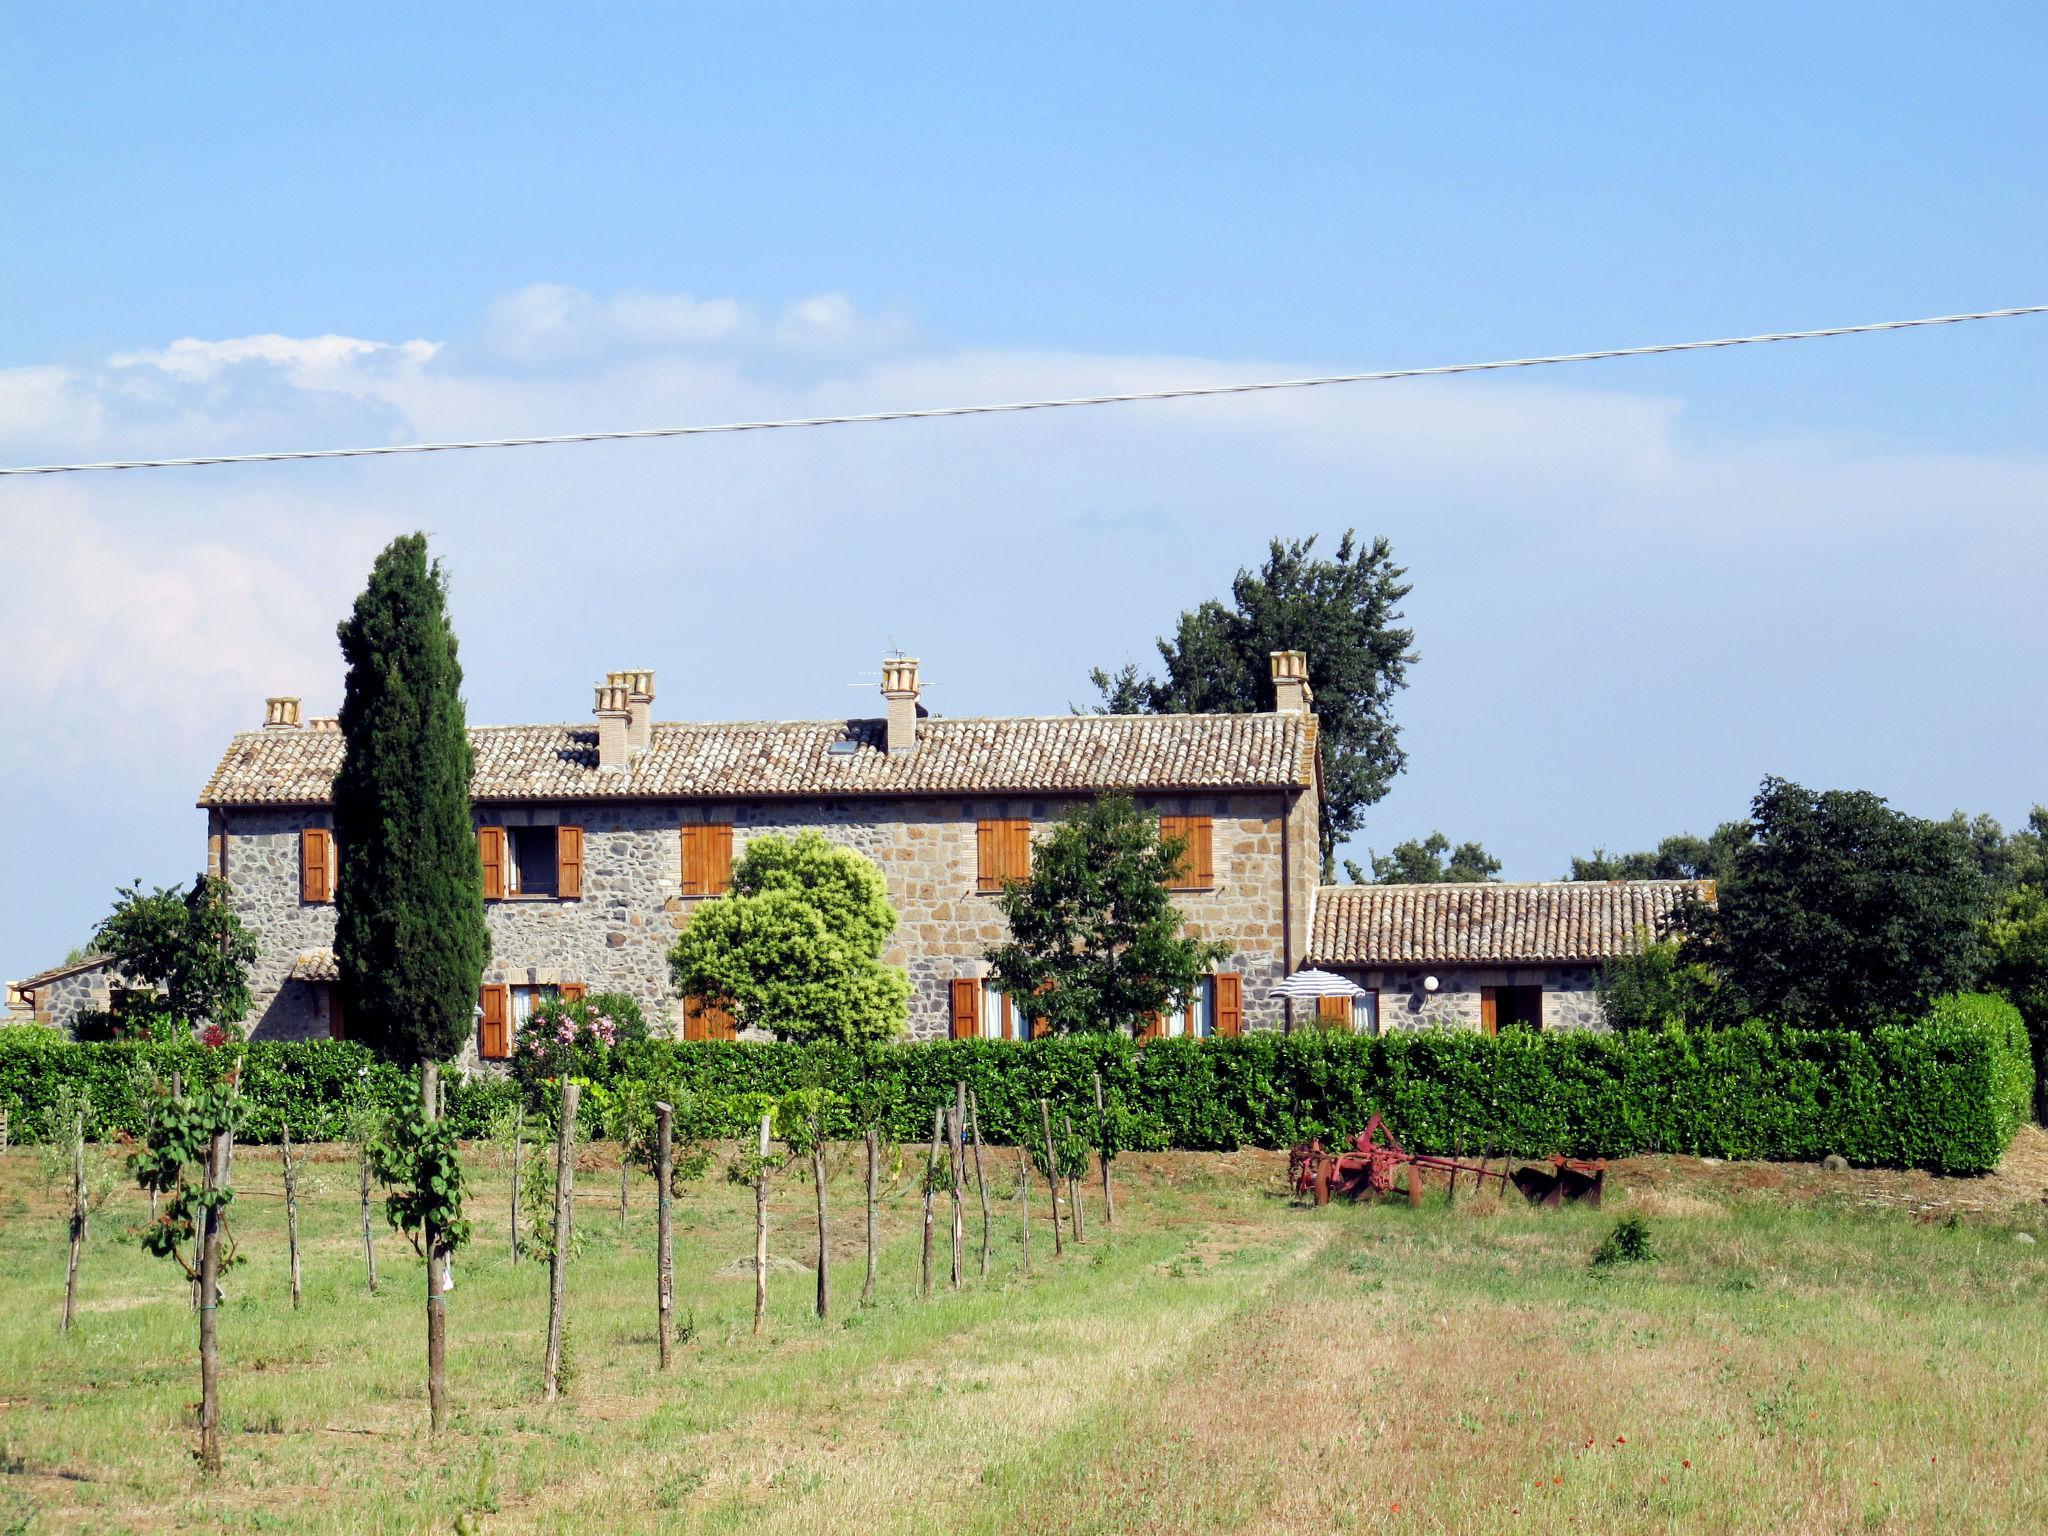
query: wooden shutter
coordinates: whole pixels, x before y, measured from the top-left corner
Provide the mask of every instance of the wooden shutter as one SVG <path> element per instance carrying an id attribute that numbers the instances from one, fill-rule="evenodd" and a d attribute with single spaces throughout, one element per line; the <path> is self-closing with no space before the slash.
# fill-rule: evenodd
<path id="1" fill-rule="evenodd" d="M 1351 1021 L 1351 998 L 1341 996 L 1325 996 L 1317 998 L 1317 1014 L 1322 1027 L 1349 1029 Z"/>
<path id="2" fill-rule="evenodd" d="M 339 983 L 328 983 L 325 988 L 329 1035 L 330 1039 L 345 1041 L 346 1037 L 341 989 Z"/>
<path id="3" fill-rule="evenodd" d="M 580 900 L 582 896 L 584 865 L 584 833 L 580 826 L 563 825 L 557 829 L 557 896 L 562 899 Z"/>
<path id="4" fill-rule="evenodd" d="M 558 986 L 558 997 L 564 1003 L 584 1000 L 587 994 L 587 984 L 582 982 L 564 982 Z"/>
<path id="5" fill-rule="evenodd" d="M 732 864 L 732 824 L 707 824 L 685 825 L 681 830 L 682 871 L 682 894 L 686 896 L 713 896 L 725 894 L 729 890 Z"/>
<path id="6" fill-rule="evenodd" d="M 694 995 L 684 997 L 684 1037 L 685 1041 L 734 1040 L 737 1036 L 736 1020 L 723 1008 Z"/>
<path id="7" fill-rule="evenodd" d="M 479 1026 L 479 1057 L 488 1060 L 503 1060 L 511 1055 L 509 987 L 503 984 L 492 984 L 482 987 L 481 1000 L 482 1015 Z"/>
<path id="8" fill-rule="evenodd" d="M 305 828 L 301 832 L 302 900 L 307 903 L 327 903 L 334 899 L 334 882 L 333 835 L 329 829 Z"/>
<path id="9" fill-rule="evenodd" d="M 1001 822 L 981 819 L 977 824 L 977 891 L 985 893 L 1000 891 L 1002 887 L 1001 872 Z"/>
<path id="10" fill-rule="evenodd" d="M 483 826 L 478 828 L 477 835 L 482 868 L 483 896 L 486 901 L 504 900 L 506 890 L 506 833 L 502 826 Z"/>
<path id="11" fill-rule="evenodd" d="M 1164 1015 L 1158 1012 L 1153 1012 L 1145 1017 L 1138 1031 L 1138 1038 L 1142 1040 L 1162 1037 L 1164 1030 Z"/>
<path id="12" fill-rule="evenodd" d="M 951 1037 L 957 1039 L 978 1038 L 980 1022 L 981 982 L 973 978 L 956 978 L 950 982 L 950 999 Z"/>
<path id="13" fill-rule="evenodd" d="M 1239 1036 L 1242 1032 L 1242 976 L 1236 973 L 1218 973 L 1213 976 L 1215 991 L 1215 1031 L 1218 1036 Z"/>
<path id="14" fill-rule="evenodd" d="M 1168 885 L 1176 889 L 1208 889 L 1213 887 L 1213 825 L 1210 816 L 1161 815 L 1160 820 L 1161 841 L 1180 840 L 1185 846 Z"/>
<path id="15" fill-rule="evenodd" d="M 1024 818 L 1004 822 L 1004 852 L 1002 870 L 1006 879 L 1023 880 L 1029 877 L 1031 865 L 1031 823 Z"/>
<path id="16" fill-rule="evenodd" d="M 1498 1033 L 1498 988 L 1491 986 L 1483 986 L 1480 990 L 1480 1024 L 1482 1033 L 1490 1036 Z"/>

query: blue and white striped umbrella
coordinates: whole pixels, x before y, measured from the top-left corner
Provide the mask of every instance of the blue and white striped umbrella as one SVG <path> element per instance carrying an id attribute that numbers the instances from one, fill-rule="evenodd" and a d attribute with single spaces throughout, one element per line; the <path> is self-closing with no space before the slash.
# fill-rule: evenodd
<path id="1" fill-rule="evenodd" d="M 1356 997 L 1366 990 L 1344 977 L 1327 971 L 1311 968 L 1296 972 L 1277 985 L 1268 995 L 1275 998 L 1306 999 L 1328 997 Z"/>

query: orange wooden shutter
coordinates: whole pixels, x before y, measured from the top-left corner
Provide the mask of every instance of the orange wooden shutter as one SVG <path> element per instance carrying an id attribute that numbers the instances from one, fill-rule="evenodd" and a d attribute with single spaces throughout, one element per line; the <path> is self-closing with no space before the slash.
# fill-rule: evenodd
<path id="1" fill-rule="evenodd" d="M 950 985 L 951 1009 L 951 1034 L 954 1039 L 971 1039 L 979 1036 L 981 991 L 981 982 L 972 978 L 955 978 Z"/>
<path id="2" fill-rule="evenodd" d="M 1150 1039 L 1160 1037 L 1164 1031 L 1164 1015 L 1158 1011 L 1145 1016 L 1138 1030 L 1138 1039 Z"/>
<path id="3" fill-rule="evenodd" d="M 1481 987 L 1480 1008 L 1481 1032 L 1486 1035 L 1495 1035 L 1498 1031 L 1498 989 L 1491 986 Z"/>
<path id="4" fill-rule="evenodd" d="M 584 856 L 584 833 L 580 826 L 562 825 L 557 830 L 557 896 L 563 899 L 581 899 L 583 886 Z"/>
<path id="5" fill-rule="evenodd" d="M 687 1041 L 700 1041 L 705 1038 L 702 999 L 695 995 L 686 995 L 683 1000 L 684 1024 L 683 1038 Z"/>
<path id="6" fill-rule="evenodd" d="M 1001 890 L 1001 870 L 1000 823 L 992 820 L 977 821 L 977 874 L 976 889 L 980 892 L 992 892 Z"/>
<path id="7" fill-rule="evenodd" d="M 1187 818 L 1185 834 L 1189 841 L 1188 854 L 1182 866 L 1183 877 L 1189 886 L 1204 889 L 1212 888 L 1214 884 L 1213 865 L 1213 831 L 1211 818 L 1206 816 Z"/>
<path id="8" fill-rule="evenodd" d="M 505 899 L 506 840 L 505 829 L 495 826 L 478 827 L 477 837 L 482 865 L 483 897 L 487 901 Z"/>
<path id="9" fill-rule="evenodd" d="M 326 829 L 306 828 L 301 833 L 302 901 L 309 903 L 324 903 L 332 901 L 334 893 L 334 868 L 332 832 Z"/>
<path id="10" fill-rule="evenodd" d="M 479 1027 L 479 1054 L 482 1059 L 501 1060 L 511 1055 L 509 1020 L 510 1016 L 509 988 L 501 983 L 482 987 L 481 998 L 482 1016 Z"/>
<path id="11" fill-rule="evenodd" d="M 714 896 L 729 891 L 732 860 L 732 826 L 728 824 L 685 825 L 681 830 L 682 860 L 682 894 L 688 896 Z"/>
<path id="12" fill-rule="evenodd" d="M 1218 1036 L 1239 1036 L 1242 1031 L 1242 976 L 1236 973 L 1218 973 L 1214 976 L 1215 992 L 1215 1031 Z"/>
<path id="13" fill-rule="evenodd" d="M 1176 815 L 1161 815 L 1159 819 L 1160 839 L 1162 843 L 1185 838 L 1187 818 Z M 1164 884 L 1170 887 L 1177 887 L 1185 883 L 1183 876 L 1188 864 L 1188 854 L 1185 850 Z"/>
<path id="14" fill-rule="evenodd" d="M 1349 1027 L 1351 1019 L 1351 998 L 1338 996 L 1324 996 L 1317 999 L 1317 1013 L 1324 1027 Z"/>
<path id="15" fill-rule="evenodd" d="M 1004 852 L 1002 872 L 1009 879 L 1021 880 L 1029 878 L 1031 863 L 1030 822 L 1024 818 L 1004 822 Z"/>
<path id="16" fill-rule="evenodd" d="M 587 984 L 582 982 L 564 982 L 558 987 L 558 998 L 564 1002 L 581 1001 L 587 996 Z"/>
<path id="17" fill-rule="evenodd" d="M 701 997 L 691 995 L 684 998 L 684 1037 L 686 1041 L 732 1040 L 737 1038 L 737 1023 L 725 1009 L 715 1004 L 706 1003 Z"/>

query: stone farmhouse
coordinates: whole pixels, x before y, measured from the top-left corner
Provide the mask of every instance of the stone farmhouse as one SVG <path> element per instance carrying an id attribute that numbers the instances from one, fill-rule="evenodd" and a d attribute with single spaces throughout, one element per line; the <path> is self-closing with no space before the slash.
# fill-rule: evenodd
<path id="1" fill-rule="evenodd" d="M 616 671 L 597 689 L 590 723 L 472 727 L 476 764 L 472 794 L 492 951 L 480 998 L 473 1056 L 486 1061 L 509 1056 L 520 1026 L 543 997 L 622 991 L 681 1038 L 730 1038 L 734 1025 L 718 1008 L 671 995 L 666 951 L 696 905 L 726 891 L 734 858 L 753 836 L 811 828 L 872 858 L 901 920 L 886 960 L 910 974 L 912 1037 L 1027 1038 L 1032 1023 L 991 985 L 983 955 L 1006 931 L 992 899 L 1007 878 L 1028 872 L 1032 841 L 1080 799 L 1126 791 L 1189 849 L 1174 896 L 1192 932 L 1229 943 L 1234 953 L 1184 1005 L 1152 1023 L 1148 1034 L 1214 1036 L 1307 1023 L 1372 1031 L 1400 1027 L 1601 1027 L 1596 969 L 1658 928 L 1689 882 L 1318 887 L 1319 751 L 1305 655 L 1272 655 L 1273 709 L 1257 714 L 942 718 L 922 710 L 917 660 L 885 661 L 882 718 L 806 722 L 656 723 L 652 671 Z M 330 794 L 343 743 L 333 719 L 301 720 L 298 699 L 271 698 L 263 728 L 237 734 L 202 790 L 209 872 L 224 876 L 260 951 L 251 979 L 254 1038 L 347 1037 L 333 948 L 336 860 Z M 84 1009 L 105 1008 L 119 981 L 100 955 L 11 986 L 9 1018 L 70 1026 Z M 1272 986 L 1306 964 L 1348 975 L 1364 995 L 1310 1007 L 1272 999 Z"/>

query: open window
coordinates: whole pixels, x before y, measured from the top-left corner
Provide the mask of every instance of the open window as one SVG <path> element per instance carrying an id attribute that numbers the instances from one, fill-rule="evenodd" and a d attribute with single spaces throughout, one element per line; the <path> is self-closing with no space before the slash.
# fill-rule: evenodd
<path id="1" fill-rule="evenodd" d="M 1541 985 L 1501 985 L 1481 987 L 1481 1028 L 1483 1033 L 1491 1035 L 1508 1028 L 1542 1029 L 1543 991 Z"/>
<path id="2" fill-rule="evenodd" d="M 581 826 L 484 826 L 477 828 L 485 900 L 582 898 L 584 838 Z"/>
<path id="3" fill-rule="evenodd" d="M 1242 1030 L 1242 976 L 1235 973 L 1210 973 L 1198 983 L 1193 994 L 1150 1018 L 1140 1030 L 1140 1038 L 1207 1038 L 1237 1036 Z"/>

